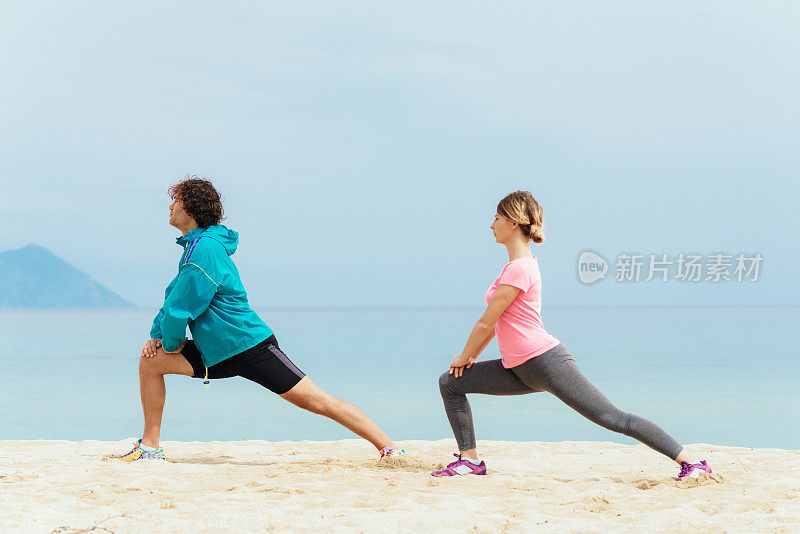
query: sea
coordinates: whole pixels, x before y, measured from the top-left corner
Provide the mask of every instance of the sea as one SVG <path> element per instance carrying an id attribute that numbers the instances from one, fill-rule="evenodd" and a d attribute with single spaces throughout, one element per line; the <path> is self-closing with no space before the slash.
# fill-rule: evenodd
<path id="1" fill-rule="evenodd" d="M 683 444 L 704 443 L 744 447 L 800 449 L 800 307 L 640 308 L 549 307 L 543 311 L 545 329 L 565 344 L 586 376 L 620 408 L 653 420 Z M 138 360 L 156 310 L 0 310 L 0 439 L 120 440 L 140 436 L 143 424 L 138 385 Z M 360 407 L 395 440 L 452 438 L 438 389 L 438 377 L 462 348 L 482 308 L 264 308 L 256 311 L 275 332 L 282 350 L 323 389 Z M 325 418 L 301 410 L 258 385 L 239 377 L 215 381 L 206 389 L 201 380 L 169 375 L 161 440 L 196 441 L 258 440 L 335 440 L 355 437 L 348 430 Z M 631 445 L 637 441 L 592 424 L 547 392 L 507 397 L 470 395 L 478 440 L 547 441 L 609 441 Z M 499 358 L 497 346 L 493 340 L 480 359 Z"/>

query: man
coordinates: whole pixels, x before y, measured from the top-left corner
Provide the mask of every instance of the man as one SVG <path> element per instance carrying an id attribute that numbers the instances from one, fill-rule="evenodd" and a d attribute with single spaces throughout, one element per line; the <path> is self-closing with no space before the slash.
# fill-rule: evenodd
<path id="1" fill-rule="evenodd" d="M 164 374 L 180 374 L 205 380 L 241 376 L 264 386 L 299 407 L 331 418 L 372 443 L 383 457 L 404 454 L 360 409 L 325 392 L 300 371 L 280 349 L 273 332 L 250 307 L 236 267 L 230 257 L 236 250 L 239 234 L 219 224 L 223 214 L 220 196 L 210 181 L 188 176 L 168 190 L 171 199 L 169 223 L 182 233 L 176 242 L 184 248 L 177 274 L 166 290 L 164 303 L 154 320 L 149 340 L 142 349 L 139 365 L 140 388 L 144 419 L 144 433 L 132 450 L 120 458 L 130 462 L 142 459 L 164 459 L 164 451 L 159 447 L 160 429 L 166 393 Z M 185 340 L 187 324 L 194 339 Z"/>

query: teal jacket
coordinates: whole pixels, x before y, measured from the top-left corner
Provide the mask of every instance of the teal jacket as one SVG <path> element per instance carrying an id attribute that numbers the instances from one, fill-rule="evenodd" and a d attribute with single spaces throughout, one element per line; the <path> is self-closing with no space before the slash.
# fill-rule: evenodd
<path id="1" fill-rule="evenodd" d="M 239 235 L 221 224 L 192 230 L 175 241 L 185 248 L 179 264 L 178 273 L 166 289 L 164 303 L 153 322 L 149 337 L 161 340 L 165 351 L 176 351 L 184 339 L 187 324 L 205 365 L 209 367 L 256 345 L 271 336 L 273 332 L 250 307 L 237 269 L 230 256 L 236 251 Z"/>

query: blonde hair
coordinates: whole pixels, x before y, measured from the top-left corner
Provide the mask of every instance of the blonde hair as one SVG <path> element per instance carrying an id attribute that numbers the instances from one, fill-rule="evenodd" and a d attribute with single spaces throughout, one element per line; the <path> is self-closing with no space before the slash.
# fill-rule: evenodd
<path id="1" fill-rule="evenodd" d="M 544 241 L 543 220 L 544 216 L 542 208 L 529 191 L 516 191 L 511 193 L 501 200 L 497 207 L 497 213 L 518 224 L 524 235 L 535 243 L 541 243 Z"/>

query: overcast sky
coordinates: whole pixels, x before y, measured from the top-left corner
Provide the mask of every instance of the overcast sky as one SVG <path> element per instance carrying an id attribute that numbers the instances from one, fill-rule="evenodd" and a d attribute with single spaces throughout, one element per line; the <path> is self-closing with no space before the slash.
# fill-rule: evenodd
<path id="1" fill-rule="evenodd" d="M 7 221 L 0 236 L 0 250 L 39 243 L 140 307 L 158 307 L 181 254 L 168 220 L 167 187 L 189 171 L 212 179 L 224 196 L 228 226 L 241 233 L 236 259 L 252 303 L 257 306 L 482 305 L 484 292 L 509 259 L 489 230 L 498 200 L 515 189 L 530 190 L 545 208 L 545 244 L 534 247 L 544 276 L 544 305 L 797 305 L 800 258 L 797 239 L 800 156 L 800 42 L 797 4 L 761 2 L 557 2 L 426 2 L 170 2 L 4 2 L 0 26 L 0 202 Z M 618 282 L 613 279 L 616 257 L 621 253 L 763 255 L 758 282 Z M 577 257 L 586 248 L 598 252 L 611 263 L 608 279 L 587 286 L 577 279 Z"/>

